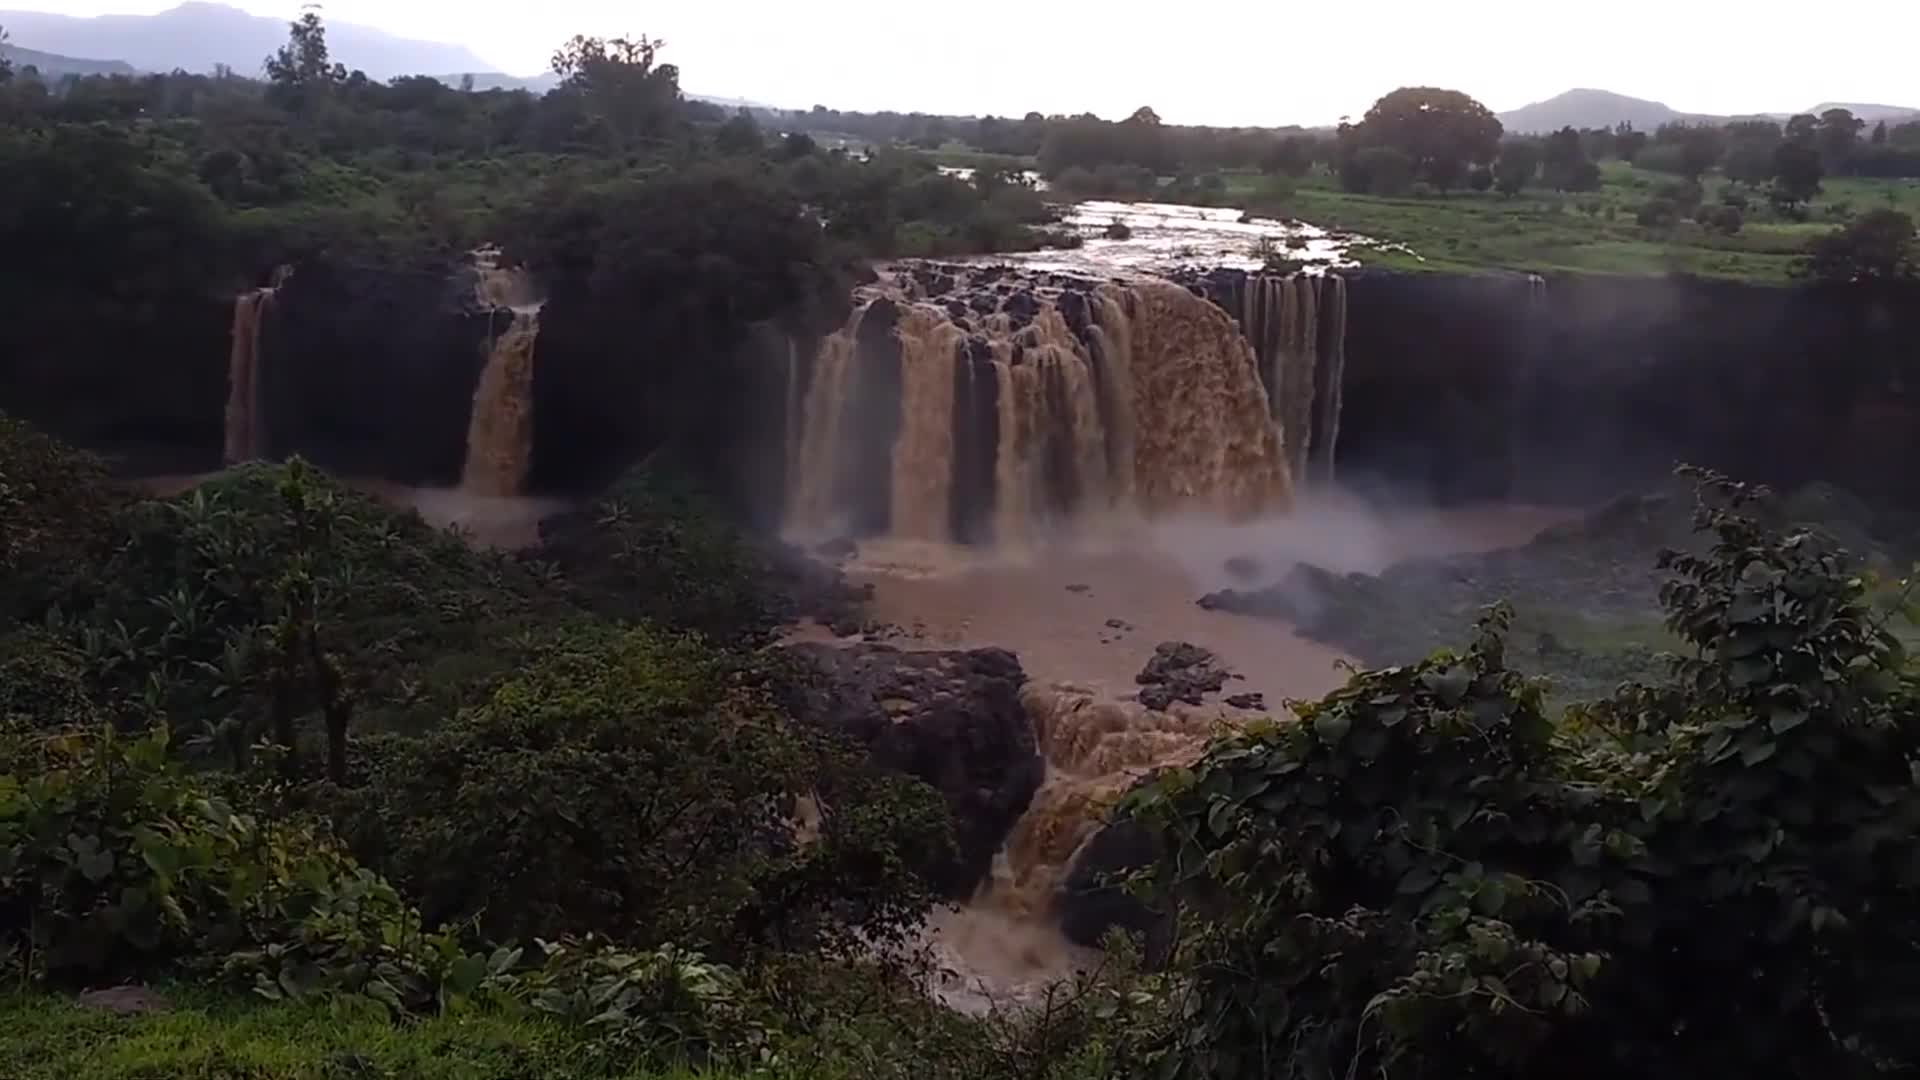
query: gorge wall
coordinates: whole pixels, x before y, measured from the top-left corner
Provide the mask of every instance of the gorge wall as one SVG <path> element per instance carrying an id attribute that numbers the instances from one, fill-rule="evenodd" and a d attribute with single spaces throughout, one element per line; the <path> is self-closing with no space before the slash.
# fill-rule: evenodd
<path id="1" fill-rule="evenodd" d="M 1920 283 L 1769 286 L 1669 277 L 1414 275 L 1362 272 L 1351 276 L 1341 449 L 1343 480 L 1454 501 L 1494 498 L 1552 502 L 1585 501 L 1656 482 L 1680 459 L 1782 487 L 1824 479 L 1869 496 L 1920 504 L 1920 490 L 1906 465 L 1920 454 Z"/>
<path id="2" fill-rule="evenodd" d="M 1104 282 L 1009 268 L 911 263 L 859 287 L 837 327 L 754 324 L 722 366 L 741 375 L 684 455 L 730 485 L 761 525 L 981 542 L 1043 532 L 1084 514 L 1200 506 L 1231 514 L 1285 505 L 1292 487 L 1329 482 L 1433 500 L 1586 501 L 1659 480 L 1677 459 L 1784 486 L 1825 478 L 1867 495 L 1920 503 L 1903 463 L 1920 455 L 1920 284 L 1769 287 L 1681 278 L 1351 273 L 1344 280 L 1213 271 L 1178 276 L 1186 290 L 1153 281 Z M 144 472 L 200 471 L 243 458 L 302 454 L 345 473 L 494 493 L 588 490 L 632 461 L 673 406 L 674 382 L 606 374 L 627 367 L 659 373 L 711 360 L 641 356 L 642 343 L 602 340 L 591 312 L 557 302 L 533 316 L 514 297 L 488 297 L 475 264 L 419 274 L 313 264 L 233 298 L 182 298 L 141 325 L 59 311 L 22 311 L 0 325 L 0 406 Z M 470 471 L 475 446 L 491 463 Z"/>

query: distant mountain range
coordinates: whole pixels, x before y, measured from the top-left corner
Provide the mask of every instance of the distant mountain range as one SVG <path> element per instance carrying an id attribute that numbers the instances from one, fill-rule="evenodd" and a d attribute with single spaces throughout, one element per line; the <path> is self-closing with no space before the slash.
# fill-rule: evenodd
<path id="1" fill-rule="evenodd" d="M 261 75 L 265 58 L 287 42 L 287 19 L 253 15 L 222 4 L 190 2 L 152 16 L 111 15 L 86 18 L 29 11 L 0 11 L 0 20 L 15 46 L 61 56 L 110 58 L 138 71 L 163 72 L 177 69 L 205 74 L 222 65 L 247 77 Z M 331 19 L 327 24 L 329 48 L 335 60 L 381 81 L 408 74 L 487 71 L 490 65 L 464 46 L 403 38 L 371 27 Z"/>
<path id="2" fill-rule="evenodd" d="M 9 62 L 17 69 L 33 68 L 46 78 L 57 79 L 72 75 L 84 76 L 103 75 L 131 75 L 136 73 L 132 65 L 116 60 L 97 60 L 72 57 L 6 44 L 0 44 L 0 59 Z"/>
<path id="3" fill-rule="evenodd" d="M 193 0 L 151 16 L 109 15 L 88 18 L 29 11 L 0 11 L 0 25 L 10 33 L 11 44 L 0 46 L 0 54 L 21 68 L 31 64 L 49 76 L 185 71 L 203 73 L 224 67 L 244 76 L 260 76 L 266 57 L 287 42 L 287 19 L 253 15 L 224 4 Z M 543 94 L 558 84 L 551 73 L 522 78 L 489 70 L 489 65 L 466 46 L 401 37 L 369 26 L 330 19 L 326 27 L 333 59 L 378 80 L 425 73 L 457 87 L 470 76 L 475 90 L 520 89 Z M 1565 127 L 1588 128 L 1628 123 L 1645 131 L 1673 121 L 1717 121 L 1729 118 L 1680 112 L 1663 103 L 1596 89 L 1577 89 L 1499 115 L 1508 132 L 1545 133 Z M 1832 107 L 1846 107 L 1870 124 L 1920 119 L 1920 108 L 1872 104 L 1824 103 L 1806 110 L 1816 115 Z M 771 107 L 740 99 L 688 94 L 724 107 L 765 111 Z"/>
<path id="4" fill-rule="evenodd" d="M 0 26 L 8 31 L 12 44 L 0 45 L 0 54 L 20 68 L 32 64 L 46 76 L 131 74 L 180 70 L 205 74 L 222 65 L 243 76 L 260 77 L 266 57 L 287 42 L 288 20 L 251 14 L 220 3 L 189 2 L 152 16 L 111 15 L 87 18 L 28 11 L 0 11 Z M 474 90 L 523 90 L 542 95 L 559 84 L 551 72 L 523 78 L 490 70 L 485 61 L 462 45 L 403 38 L 366 25 L 329 20 L 326 25 L 331 58 L 381 81 L 405 75 L 429 74 L 450 86 L 460 87 L 470 76 Z M 752 101 L 688 94 L 724 107 L 770 108 Z"/>
<path id="5" fill-rule="evenodd" d="M 1747 114 L 1737 117 L 1682 112 L 1660 102 L 1636 98 L 1599 89 L 1580 88 L 1568 91 L 1547 100 L 1498 114 L 1508 132 L 1523 134 L 1548 133 L 1569 126 L 1577 128 L 1612 127 L 1624 122 L 1641 131 L 1651 131 L 1668 122 L 1719 122 L 1748 117 L 1764 117 L 1782 120 L 1793 114 Z M 1845 108 L 1869 124 L 1884 120 L 1891 124 L 1920 119 L 1920 108 L 1871 104 L 1825 102 L 1803 111 L 1816 116 L 1832 108 Z"/>

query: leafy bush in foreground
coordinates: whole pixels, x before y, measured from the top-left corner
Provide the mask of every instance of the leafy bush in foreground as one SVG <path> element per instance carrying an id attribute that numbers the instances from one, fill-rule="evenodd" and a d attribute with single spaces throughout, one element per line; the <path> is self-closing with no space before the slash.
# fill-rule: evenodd
<path id="1" fill-rule="evenodd" d="M 1708 555 L 1663 555 L 1669 629 L 1690 647 L 1661 685 L 1631 687 L 1555 726 L 1542 711 L 1540 688 L 1505 666 L 1506 611 L 1493 613 L 1468 651 L 1356 676 L 1345 689 L 1304 708 L 1300 725 L 1262 725 L 1222 741 L 1193 769 L 1174 771 L 1134 798 L 1133 812 L 1160 830 L 1167 854 L 1154 877 L 1187 901 L 1180 954 L 1189 1024 L 1162 1049 L 1171 1074 L 1194 1076 L 1871 1076 L 1920 1065 L 1913 1019 L 1920 966 L 1920 696 L 1898 640 L 1871 617 L 1840 553 L 1808 532 L 1773 533 L 1747 515 L 1756 492 L 1709 476 L 1696 524 L 1716 541 Z"/>
<path id="2" fill-rule="evenodd" d="M 494 937 L 517 937 L 596 932 L 637 944 L 684 943 L 744 953 L 768 941 L 794 943 L 848 924 L 885 936 L 917 920 L 932 900 L 907 859 L 945 839 L 945 812 L 930 788 L 876 773 L 853 753 L 778 716 L 734 680 L 725 660 L 700 641 L 646 630 L 584 627 L 555 639 L 485 704 L 422 736 L 381 739 L 367 745 L 367 785 L 346 797 L 343 811 L 358 851 L 416 896 L 431 919 L 476 919 Z M 803 797 L 820 807 L 814 836 L 798 821 Z"/>
<path id="3" fill-rule="evenodd" d="M 0 745 L 8 764 L 0 779 L 0 962 L 20 965 L 29 976 L 61 982 L 162 972 L 260 946 L 312 908 L 315 896 L 334 890 L 356 876 L 351 860 L 306 824 L 262 821 L 235 810 L 168 764 L 165 731 L 129 740 L 107 731 L 96 735 L 73 732 L 8 736 Z"/>

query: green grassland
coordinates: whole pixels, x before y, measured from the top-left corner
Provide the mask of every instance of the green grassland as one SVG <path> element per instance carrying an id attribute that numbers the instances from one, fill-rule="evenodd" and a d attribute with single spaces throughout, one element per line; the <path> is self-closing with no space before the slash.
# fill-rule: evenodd
<path id="1" fill-rule="evenodd" d="M 1636 210 L 1676 178 L 1608 161 L 1600 190 L 1580 195 L 1530 189 L 1514 197 L 1466 191 L 1423 197 L 1386 198 L 1341 191 L 1333 177 L 1317 172 L 1292 186 L 1258 174 L 1228 175 L 1225 200 L 1260 214 L 1294 217 L 1325 228 L 1357 233 L 1384 247 L 1355 253 L 1364 264 L 1411 271 L 1462 272 L 1492 268 L 1537 272 L 1573 271 L 1631 274 L 1680 273 L 1772 283 L 1788 282 L 1809 241 L 1832 230 L 1851 214 L 1887 205 L 1920 215 L 1920 180 L 1828 179 L 1804 221 L 1777 220 L 1757 197 L 1737 235 L 1718 234 L 1691 222 L 1653 230 L 1636 223 Z M 1707 177 L 1702 184 L 1707 205 L 1719 204 L 1729 185 L 1722 177 Z"/>
<path id="2" fill-rule="evenodd" d="M 66 998 L 43 994 L 0 996 L 0 1077 L 12 1080 L 169 1080 L 179 1077 L 242 1080 L 712 1080 L 723 1080 L 721 1073 L 630 1071 L 560 1023 L 501 1014 L 470 1014 L 397 1026 L 371 1001 L 345 999 L 284 1004 L 172 987 L 165 994 L 176 1006 L 165 1012 L 128 1016 L 78 1006 Z"/>

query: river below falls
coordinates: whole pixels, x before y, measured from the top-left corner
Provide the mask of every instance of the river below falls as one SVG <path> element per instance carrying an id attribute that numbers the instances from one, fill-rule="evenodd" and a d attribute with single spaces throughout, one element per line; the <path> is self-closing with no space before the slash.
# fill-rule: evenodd
<path id="1" fill-rule="evenodd" d="M 1341 652 L 1297 636 L 1288 623 L 1204 610 L 1195 601 L 1209 590 L 1270 583 L 1302 560 L 1341 572 L 1376 572 L 1404 559 L 1516 546 L 1576 513 L 1565 508 L 1510 504 L 1381 510 L 1337 494 L 1310 499 L 1287 516 L 1233 525 L 1198 518 L 1107 524 L 1024 551 L 997 551 L 882 539 L 865 540 L 843 566 L 850 580 L 874 587 L 870 613 L 885 642 L 908 650 L 1000 646 L 1016 652 L 1031 681 L 1043 690 L 1112 703 L 1140 723 L 1144 715 L 1136 704 L 1121 704 L 1137 690 L 1134 678 L 1162 641 L 1185 641 L 1210 649 L 1237 677 L 1204 707 L 1174 706 L 1189 737 L 1170 740 L 1188 754 L 1199 752 L 1209 725 L 1254 715 L 1219 703 L 1219 697 L 1257 691 L 1276 715 L 1289 700 L 1314 699 L 1342 685 Z M 978 1013 L 996 1004 L 1031 1004 L 1050 982 L 1098 964 L 1101 953 L 1066 942 L 1046 914 L 1046 898 L 1066 866 L 1064 856 L 1098 821 L 1049 822 L 1036 819 L 1085 813 L 1089 798 L 1110 797 L 1152 763 L 1121 748 L 1120 764 L 1083 769 L 1049 756 L 1049 777 L 1010 843 L 1028 864 L 1036 858 L 1021 836 L 1024 827 L 1072 830 L 1064 847 L 1056 840 L 1040 866 L 1010 865 L 1007 852 L 973 903 L 936 913 L 922 941 L 945 972 L 934 988 L 951 1007 Z M 1164 730 L 1152 733 L 1158 747 L 1169 742 Z M 827 636 L 813 626 L 795 636 Z"/>

